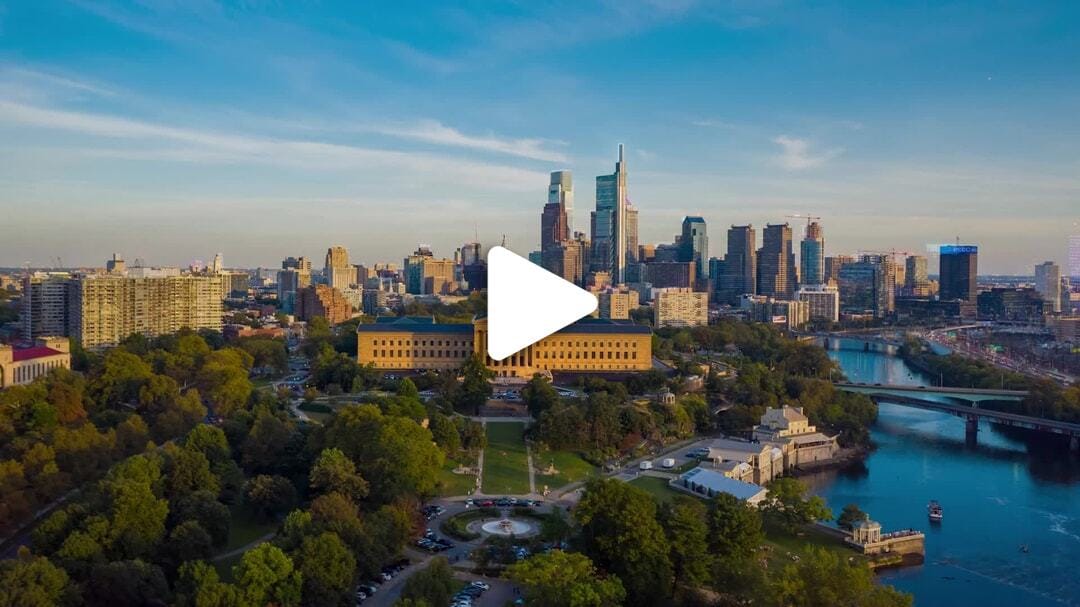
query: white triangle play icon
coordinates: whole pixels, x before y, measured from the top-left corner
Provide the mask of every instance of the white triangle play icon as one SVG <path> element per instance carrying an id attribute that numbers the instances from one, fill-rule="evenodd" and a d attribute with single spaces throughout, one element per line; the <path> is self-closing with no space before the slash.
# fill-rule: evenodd
<path id="1" fill-rule="evenodd" d="M 487 259 L 488 327 L 488 355 L 497 362 L 592 313 L 598 306 L 597 298 L 592 294 L 504 248 L 497 246 L 490 249 Z"/>

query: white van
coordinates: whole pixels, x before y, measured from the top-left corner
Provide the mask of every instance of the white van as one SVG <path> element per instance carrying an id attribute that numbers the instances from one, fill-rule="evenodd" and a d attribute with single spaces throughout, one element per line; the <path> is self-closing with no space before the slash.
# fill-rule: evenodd
<path id="1" fill-rule="evenodd" d="M 675 458 L 665 458 L 662 462 L 662 466 L 666 469 L 670 469 L 675 467 Z"/>
<path id="2" fill-rule="evenodd" d="M 642 470 L 650 470 L 654 467 L 651 461 L 642 461 L 639 465 L 639 469 Z"/>

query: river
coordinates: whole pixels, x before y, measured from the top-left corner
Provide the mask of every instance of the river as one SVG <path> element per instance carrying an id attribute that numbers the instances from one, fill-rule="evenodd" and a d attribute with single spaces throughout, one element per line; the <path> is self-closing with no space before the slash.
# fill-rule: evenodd
<path id="1" fill-rule="evenodd" d="M 926 532 L 926 561 L 923 566 L 882 573 L 882 580 L 914 595 L 916 606 L 1080 605 L 1080 461 L 1059 444 L 1049 445 L 1046 436 L 1026 435 L 982 423 L 977 446 L 965 445 L 964 421 L 950 415 L 883 403 L 871 435 L 877 447 L 865 460 L 838 470 L 824 471 L 805 478 L 815 493 L 824 497 L 836 515 L 845 504 L 856 503 L 887 529 L 916 528 Z M 932 384 L 885 348 L 866 352 L 861 342 L 833 339 L 829 351 L 851 381 L 888 384 Z M 944 523 L 932 526 L 927 521 L 926 504 L 936 498 L 945 509 Z"/>

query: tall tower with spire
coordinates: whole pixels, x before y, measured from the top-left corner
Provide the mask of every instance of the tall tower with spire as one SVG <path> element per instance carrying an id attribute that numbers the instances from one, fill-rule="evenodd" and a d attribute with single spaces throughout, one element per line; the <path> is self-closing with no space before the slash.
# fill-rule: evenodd
<path id="1" fill-rule="evenodd" d="M 591 222 L 593 241 L 593 270 L 610 272 L 614 282 L 621 283 L 626 281 L 627 249 L 628 245 L 627 234 L 627 176 L 623 144 L 619 144 L 618 157 L 614 173 L 607 175 L 596 176 L 596 210 L 592 213 Z"/>

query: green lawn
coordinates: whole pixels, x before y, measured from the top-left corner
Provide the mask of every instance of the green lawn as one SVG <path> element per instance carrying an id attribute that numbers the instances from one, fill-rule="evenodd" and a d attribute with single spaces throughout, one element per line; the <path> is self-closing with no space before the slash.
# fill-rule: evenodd
<path id="1" fill-rule="evenodd" d="M 476 489 L 476 485 L 475 476 L 470 474 L 465 475 L 461 474 L 456 474 L 452 471 L 462 464 L 471 466 L 475 466 L 475 461 L 471 462 L 465 462 L 448 459 L 439 472 L 439 481 L 438 494 L 441 496 L 455 496 L 468 495 Z"/>
<path id="2" fill-rule="evenodd" d="M 583 459 L 578 453 L 569 451 L 545 451 L 541 453 L 533 453 L 534 466 L 536 470 L 535 480 L 538 491 L 542 491 L 544 485 L 553 490 L 571 483 L 585 480 L 597 474 L 599 469 Z M 556 474 L 552 475 L 543 474 L 551 464 L 556 470 Z"/>
<path id="3" fill-rule="evenodd" d="M 520 495 L 529 493 L 527 456 L 523 433 L 525 425 L 515 422 L 490 423 L 486 424 L 487 444 L 484 454 L 484 465 L 482 483 L 483 493 L 491 495 L 503 494 L 512 495 Z"/>
<path id="4" fill-rule="evenodd" d="M 677 496 L 690 496 L 690 494 L 678 491 L 669 487 L 667 479 L 649 476 L 640 476 L 628 483 L 649 493 L 661 502 L 669 502 Z"/>
<path id="5" fill-rule="evenodd" d="M 766 524 L 765 528 L 766 538 L 766 544 L 772 549 L 768 557 L 770 568 L 783 566 L 794 562 L 789 554 L 797 555 L 801 558 L 805 558 L 810 547 L 824 548 L 839 555 L 844 561 L 850 557 L 865 560 L 865 557 L 846 546 L 841 540 L 816 529 L 812 526 L 807 526 L 801 529 L 799 533 L 795 534 L 790 533 L 774 525 Z"/>
<path id="6" fill-rule="evenodd" d="M 255 519 L 243 509 L 234 510 L 232 517 L 227 545 L 218 552 L 228 552 L 246 545 L 267 534 L 275 531 L 279 525 L 277 521 L 262 522 Z"/>

